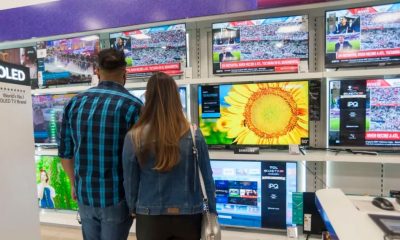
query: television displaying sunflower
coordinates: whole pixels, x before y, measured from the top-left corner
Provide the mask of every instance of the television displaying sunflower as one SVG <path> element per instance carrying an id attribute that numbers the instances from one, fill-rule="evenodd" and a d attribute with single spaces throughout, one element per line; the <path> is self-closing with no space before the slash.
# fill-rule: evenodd
<path id="1" fill-rule="evenodd" d="M 200 86 L 199 99 L 199 122 L 202 132 L 206 139 L 207 144 L 214 145 L 229 145 L 233 144 L 242 145 L 278 145 L 301 144 L 301 138 L 308 138 L 309 132 L 308 85 L 308 81 L 296 81 L 292 82 L 279 82 L 248 84 L 240 84 L 212 86 L 214 93 L 209 95 L 215 98 L 205 98 L 204 90 Z"/>

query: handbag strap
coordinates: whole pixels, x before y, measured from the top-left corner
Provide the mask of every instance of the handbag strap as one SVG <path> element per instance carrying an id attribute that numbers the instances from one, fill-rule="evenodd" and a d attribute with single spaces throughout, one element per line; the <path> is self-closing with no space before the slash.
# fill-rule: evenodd
<path id="1" fill-rule="evenodd" d="M 206 209 L 207 212 L 208 210 L 208 199 L 206 191 L 205 186 L 203 175 L 200 168 L 198 158 L 198 150 L 196 144 L 195 135 L 194 131 L 193 126 L 190 126 L 190 129 L 193 143 L 193 147 L 192 147 L 194 159 L 199 173 L 199 177 L 201 189 L 203 197 L 203 199 Z"/>

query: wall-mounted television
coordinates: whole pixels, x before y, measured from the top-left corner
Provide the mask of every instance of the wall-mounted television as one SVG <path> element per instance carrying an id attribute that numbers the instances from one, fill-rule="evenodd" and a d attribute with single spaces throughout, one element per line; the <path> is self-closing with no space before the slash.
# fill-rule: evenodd
<path id="1" fill-rule="evenodd" d="M 188 115 L 189 117 L 188 113 L 189 115 L 188 111 L 189 111 L 187 103 L 187 88 L 185 87 L 179 87 L 179 93 L 183 110 L 187 117 Z M 128 91 L 134 96 L 138 98 L 144 103 L 145 103 L 145 89 L 133 89 Z"/>
<path id="2" fill-rule="evenodd" d="M 272 18 L 253 20 L 218 23 L 213 24 L 212 28 L 213 74 L 272 72 L 277 73 L 298 72 L 301 60 L 307 62 L 309 53 L 308 44 L 309 35 L 308 28 L 308 16 L 303 16 L 296 16 Z"/>
<path id="3" fill-rule="evenodd" d="M 95 65 L 97 61 L 97 56 L 100 50 L 100 41 L 98 35 L 91 35 L 93 36 L 88 36 L 39 42 L 37 43 L 38 55 L 38 65 L 39 85 L 42 87 L 53 85 L 62 85 L 80 83 L 90 83 L 94 74 L 95 69 Z"/>
<path id="4" fill-rule="evenodd" d="M 164 72 L 170 75 L 181 75 L 187 64 L 187 43 L 186 24 L 178 24 L 176 25 L 168 25 L 143 29 L 139 29 L 128 31 L 110 34 L 110 41 L 111 47 L 122 51 L 125 53 L 127 65 L 127 72 L 134 77 L 143 77 L 148 76 L 155 72 L 159 71 Z"/>
<path id="5" fill-rule="evenodd" d="M 78 210 L 77 202 L 72 199 L 71 196 L 70 181 L 61 164 L 61 159 L 57 156 L 35 156 L 36 170 L 36 178 L 37 190 L 38 196 L 37 196 L 39 207 L 46 209 Z"/>
<path id="6" fill-rule="evenodd" d="M 371 79 L 367 80 L 355 80 L 329 81 L 330 96 L 329 109 L 329 144 L 332 146 L 349 146 L 372 147 L 400 147 L 400 79 Z"/>
<path id="7" fill-rule="evenodd" d="M 374 65 L 400 64 L 400 3 L 384 5 L 331 11 L 326 12 L 326 45 L 325 66 L 329 68 L 350 67 Z"/>
<path id="8" fill-rule="evenodd" d="M 247 145 L 270 146 L 286 146 L 290 144 L 301 144 L 307 142 L 309 135 L 309 112 L 308 81 L 292 81 L 288 82 L 274 82 L 243 84 L 209 85 L 199 86 L 198 91 L 199 115 L 199 125 L 208 145 Z"/>
<path id="9" fill-rule="evenodd" d="M 34 134 L 35 144 L 42 145 L 56 146 L 58 144 L 60 137 L 59 135 L 63 116 L 64 108 L 70 100 L 70 99 L 76 95 L 72 93 L 70 94 L 41 95 L 32 95 L 33 111 L 33 118 Z"/>
<path id="10" fill-rule="evenodd" d="M 36 48 L 32 46 L 30 47 L 26 47 L 7 49 L 0 49 L 0 61 L 2 61 L 19 65 L 22 65 L 29 68 L 30 76 L 31 82 L 32 80 L 32 86 L 33 88 L 37 88 L 37 57 Z"/>
<path id="11" fill-rule="evenodd" d="M 216 188 L 216 203 L 219 221 L 222 225 L 258 228 L 267 228 L 286 229 L 286 225 L 291 225 L 292 221 L 292 193 L 297 191 L 297 163 L 293 162 L 253 161 L 219 160 L 212 160 L 211 165 Z"/>

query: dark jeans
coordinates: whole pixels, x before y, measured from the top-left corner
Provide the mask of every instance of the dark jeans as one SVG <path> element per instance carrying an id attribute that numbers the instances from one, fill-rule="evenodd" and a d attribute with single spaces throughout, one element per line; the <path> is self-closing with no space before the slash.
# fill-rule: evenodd
<path id="1" fill-rule="evenodd" d="M 127 240 L 131 226 L 133 222 L 133 218 L 129 215 L 129 211 L 125 200 L 119 203 L 118 205 L 105 208 L 97 208 L 83 205 L 79 203 L 79 211 L 82 222 L 82 231 L 84 240 Z"/>
<path id="2" fill-rule="evenodd" d="M 200 240 L 201 236 L 201 228 L 202 214 L 197 214 L 195 215 L 161 215 L 157 216 L 145 215 L 137 215 L 136 230 L 137 240 Z"/>

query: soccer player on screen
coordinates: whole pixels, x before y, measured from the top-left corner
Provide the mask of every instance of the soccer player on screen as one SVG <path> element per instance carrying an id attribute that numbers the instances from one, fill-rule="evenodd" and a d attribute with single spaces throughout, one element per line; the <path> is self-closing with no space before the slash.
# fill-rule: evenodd
<path id="1" fill-rule="evenodd" d="M 352 45 L 347 41 L 346 42 L 344 36 L 339 36 L 338 43 L 336 43 L 335 48 L 335 52 L 347 51 L 352 49 Z"/>

